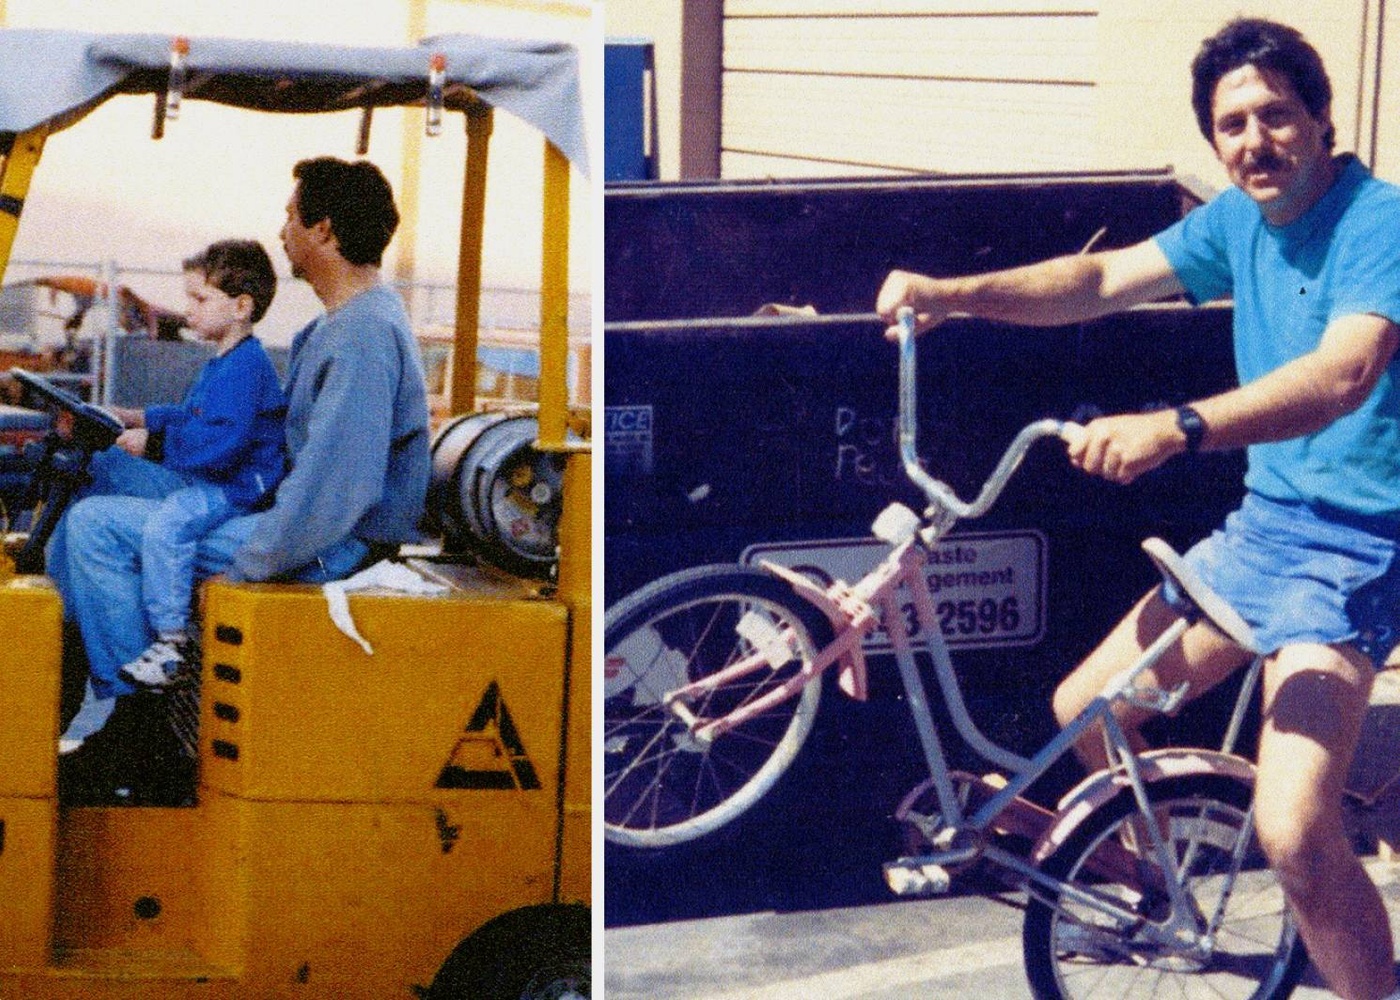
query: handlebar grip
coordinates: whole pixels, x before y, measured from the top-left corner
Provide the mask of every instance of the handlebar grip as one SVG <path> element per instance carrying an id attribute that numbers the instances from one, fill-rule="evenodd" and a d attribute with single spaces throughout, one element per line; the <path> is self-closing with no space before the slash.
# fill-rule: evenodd
<path id="1" fill-rule="evenodd" d="M 1059 430 L 1058 435 L 1067 445 L 1077 445 L 1082 441 L 1086 433 L 1086 428 L 1082 425 L 1074 422 L 1066 421 L 1061 424 Z"/>

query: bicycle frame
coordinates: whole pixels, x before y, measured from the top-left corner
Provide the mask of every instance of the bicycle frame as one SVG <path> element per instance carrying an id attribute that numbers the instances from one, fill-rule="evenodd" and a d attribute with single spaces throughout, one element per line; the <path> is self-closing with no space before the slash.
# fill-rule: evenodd
<path id="1" fill-rule="evenodd" d="M 1052 892 L 1055 898 L 1097 910 L 1125 930 L 1130 926 L 1148 938 L 1177 947 L 1198 935 L 1191 906 L 1178 879 L 1169 877 L 1163 885 L 1172 903 L 1170 919 L 1159 925 L 1144 925 L 1139 915 L 1125 908 L 1120 901 L 1096 895 L 1040 873 L 1035 862 L 986 842 L 984 837 L 1001 815 L 1093 726 L 1102 723 L 1115 775 L 1132 790 L 1152 854 L 1163 872 L 1176 872 L 1177 860 L 1171 857 L 1149 804 L 1146 781 L 1137 756 L 1111 710 L 1117 700 L 1138 699 L 1137 681 L 1190 626 L 1184 618 L 1176 620 L 1132 665 L 1118 674 L 1084 711 L 1028 760 L 1011 754 L 982 735 L 962 705 L 945 640 L 936 632 L 925 642 L 934 659 L 938 680 L 959 735 L 986 757 L 986 750 L 998 750 L 1003 760 L 1013 761 L 1011 780 L 969 817 L 965 817 L 930 712 L 923 683 L 913 656 L 913 638 L 899 619 L 889 633 L 939 806 L 938 832 L 930 830 L 932 843 L 947 848 L 906 862 L 912 865 L 953 865 L 981 856 L 1024 879 L 1029 885 Z M 1154 692 L 1148 695 L 1168 708 L 1186 694 L 1183 688 L 1170 693 Z M 926 587 L 914 588 L 922 619 L 933 601 Z"/>
<path id="2" fill-rule="evenodd" d="M 1029 759 L 1011 751 L 982 734 L 966 707 L 924 574 L 930 543 L 940 535 L 938 526 L 931 526 L 900 543 L 879 565 L 853 586 L 838 582 L 824 589 L 782 567 L 763 562 L 763 568 L 791 582 L 834 615 L 844 617 L 833 639 L 786 684 L 713 720 L 697 717 L 685 704 L 749 674 L 782 666 L 793 657 L 792 637 L 773 628 L 771 634 L 750 636 L 756 652 L 723 670 L 668 693 L 664 699 L 697 739 L 710 741 L 798 693 L 832 666 L 859 654 L 861 642 L 884 622 L 930 779 L 913 791 L 895 815 L 920 827 L 937 850 L 902 862 L 911 867 L 956 865 L 980 857 L 1016 875 L 1034 891 L 1041 890 L 1063 904 L 1088 907 L 1109 918 L 1119 928 L 1171 949 L 1203 949 L 1218 914 L 1201 934 L 1193 906 L 1177 878 L 1167 878 L 1161 886 L 1173 905 L 1165 923 L 1147 923 L 1120 901 L 1041 874 L 1035 854 L 1024 857 L 995 845 L 987 835 L 1020 797 L 1094 725 L 1103 725 L 1110 750 L 1113 792 L 1129 787 L 1142 816 L 1149 849 L 1163 872 L 1176 872 L 1179 861 L 1170 857 L 1165 838 L 1152 814 L 1147 791 L 1149 778 L 1111 709 L 1120 700 L 1171 712 L 1187 693 L 1184 687 L 1168 692 L 1139 688 L 1139 681 L 1191 624 L 1179 618 L 1133 664 L 1119 673 L 1081 714 Z M 915 654 L 920 645 L 931 655 L 939 690 L 958 736 L 979 755 L 1011 772 L 1008 783 L 967 816 L 959 798 Z M 1242 688 L 1220 755 L 1197 756 L 1205 767 L 1240 776 L 1240 771 L 1217 760 L 1232 749 L 1257 678 L 1258 660 Z M 919 816 L 906 806 L 931 784 L 938 803 L 937 816 Z M 912 597 L 921 631 L 911 632 L 901 611 L 901 589 Z M 1119 869 L 1131 863 L 1127 857 L 1116 861 Z M 1230 897 L 1228 885 L 1219 906 Z"/>
<path id="3" fill-rule="evenodd" d="M 717 718 L 703 718 L 689 707 L 711 692 L 755 672 L 778 669 L 796 656 L 794 637 L 752 611 L 741 619 L 738 630 L 755 651 L 718 672 L 666 693 L 662 701 L 687 727 L 694 739 L 707 743 L 798 694 L 834 664 L 841 664 L 846 692 L 863 699 L 866 687 L 862 642 L 882 626 L 893 650 L 929 777 L 906 798 L 895 815 L 916 825 L 936 850 L 898 863 L 917 869 L 955 865 L 981 857 L 1017 875 L 1063 913 L 1065 904 L 1091 908 L 1109 918 L 1115 928 L 1171 949 L 1204 954 L 1234 884 L 1230 875 L 1217 912 L 1202 931 L 1195 907 L 1185 890 L 1148 796 L 1149 774 L 1162 774 L 1162 759 L 1137 755 L 1111 709 L 1119 701 L 1171 713 L 1186 698 L 1186 684 L 1168 692 L 1139 686 L 1142 678 L 1192 624 L 1180 617 L 1129 666 L 1116 675 L 1078 716 L 1029 759 L 992 741 L 978 728 L 967 709 L 924 572 L 932 546 L 962 517 L 977 516 L 991 507 L 1031 446 L 1045 436 L 1071 437 L 1083 429 L 1048 419 L 1028 425 L 1013 441 L 974 501 L 966 503 L 923 470 L 916 453 L 913 337 L 910 319 L 902 317 L 900 368 L 900 447 L 905 470 L 930 500 L 924 519 L 895 504 L 876 521 L 875 534 L 894 545 L 890 554 L 853 586 L 840 581 L 823 588 L 797 572 L 766 562 L 759 565 L 790 583 L 799 593 L 826 613 L 835 637 L 785 683 Z M 1108 746 L 1110 769 L 1085 783 L 1092 793 L 1107 780 L 1114 795 L 1129 787 L 1146 836 L 1144 847 L 1167 877 L 1161 884 L 1172 905 L 1164 922 L 1145 921 L 1122 901 L 1048 876 L 1039 871 L 1037 852 L 1025 858 L 996 845 L 987 836 L 1002 816 L 1015 809 L 1023 793 L 1095 726 L 1102 726 Z M 931 655 L 938 687 L 958 736 L 982 758 L 1010 772 L 1006 784 L 966 815 L 933 717 L 925 684 L 914 654 L 920 645 Z M 1257 682 L 1260 664 L 1257 659 L 1241 690 L 1220 753 L 1199 753 L 1188 767 L 1239 777 L 1253 775 L 1248 764 L 1230 755 Z M 913 802 L 931 786 L 939 808 L 935 816 L 914 813 Z M 1089 810 L 1079 809 L 1080 816 L 1048 814 L 1051 832 L 1075 826 Z M 903 613 L 902 592 L 912 599 L 919 630 L 911 631 Z M 1249 840 L 1247 833 L 1235 847 L 1236 865 Z M 1130 857 L 1116 862 L 1110 850 L 1106 865 L 1131 864 Z M 1252 806 L 1244 830 L 1252 829 Z"/>

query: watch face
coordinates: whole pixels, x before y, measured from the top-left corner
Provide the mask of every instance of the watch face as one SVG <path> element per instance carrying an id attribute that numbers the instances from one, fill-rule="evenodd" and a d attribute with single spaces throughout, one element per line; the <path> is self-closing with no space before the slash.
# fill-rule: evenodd
<path id="1" fill-rule="evenodd" d="M 1175 409 L 1178 427 L 1186 437 L 1186 444 L 1188 452 L 1194 452 L 1198 450 L 1202 442 L 1205 432 L 1205 425 L 1199 414 L 1189 406 L 1182 406 Z"/>

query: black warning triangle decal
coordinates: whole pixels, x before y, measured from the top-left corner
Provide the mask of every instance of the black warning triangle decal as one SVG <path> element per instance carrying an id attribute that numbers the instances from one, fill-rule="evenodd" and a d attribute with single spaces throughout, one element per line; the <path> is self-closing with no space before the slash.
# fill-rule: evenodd
<path id="1" fill-rule="evenodd" d="M 542 785 L 499 691 L 498 684 L 493 681 L 488 687 L 437 779 L 436 787 L 446 789 L 475 789 L 521 790 L 540 789 Z"/>

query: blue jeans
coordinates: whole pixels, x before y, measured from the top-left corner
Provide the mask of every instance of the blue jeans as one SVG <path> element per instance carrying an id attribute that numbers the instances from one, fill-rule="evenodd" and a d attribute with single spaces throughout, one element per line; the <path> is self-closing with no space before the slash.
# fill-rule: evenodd
<path id="1" fill-rule="evenodd" d="M 189 623 L 189 613 L 194 581 L 194 568 L 199 541 L 220 525 L 244 511 L 229 500 L 225 490 L 213 484 L 197 483 L 170 493 L 153 511 L 144 526 L 141 559 L 143 604 L 151 628 L 159 635 L 185 631 Z"/>
<path id="2" fill-rule="evenodd" d="M 63 600 L 65 616 L 78 622 L 87 654 L 94 693 L 100 698 L 133 693 L 135 687 L 119 675 L 120 668 L 138 657 L 156 637 L 147 620 L 142 598 L 142 541 L 145 524 L 162 499 L 185 484 L 183 476 L 119 452 L 120 458 L 105 458 L 103 470 L 96 470 L 91 494 L 104 487 L 109 495 L 89 495 L 75 503 L 61 520 L 48 547 L 48 569 Z M 231 518 L 199 540 L 194 561 L 195 580 L 224 572 L 254 529 L 259 513 Z M 288 576 L 296 581 L 318 583 L 340 578 L 354 571 L 369 550 L 352 536 L 325 551 L 318 560 Z M 117 486 L 131 492 L 115 496 Z"/>
<path id="3" fill-rule="evenodd" d="M 134 457 L 113 446 L 94 455 L 89 470 L 93 480 L 74 497 L 73 506 L 86 497 L 100 495 L 130 496 L 161 500 L 173 492 L 190 484 L 189 478 L 147 460 Z M 68 608 L 68 517 L 66 513 L 58 522 L 46 548 L 46 568 Z"/>

